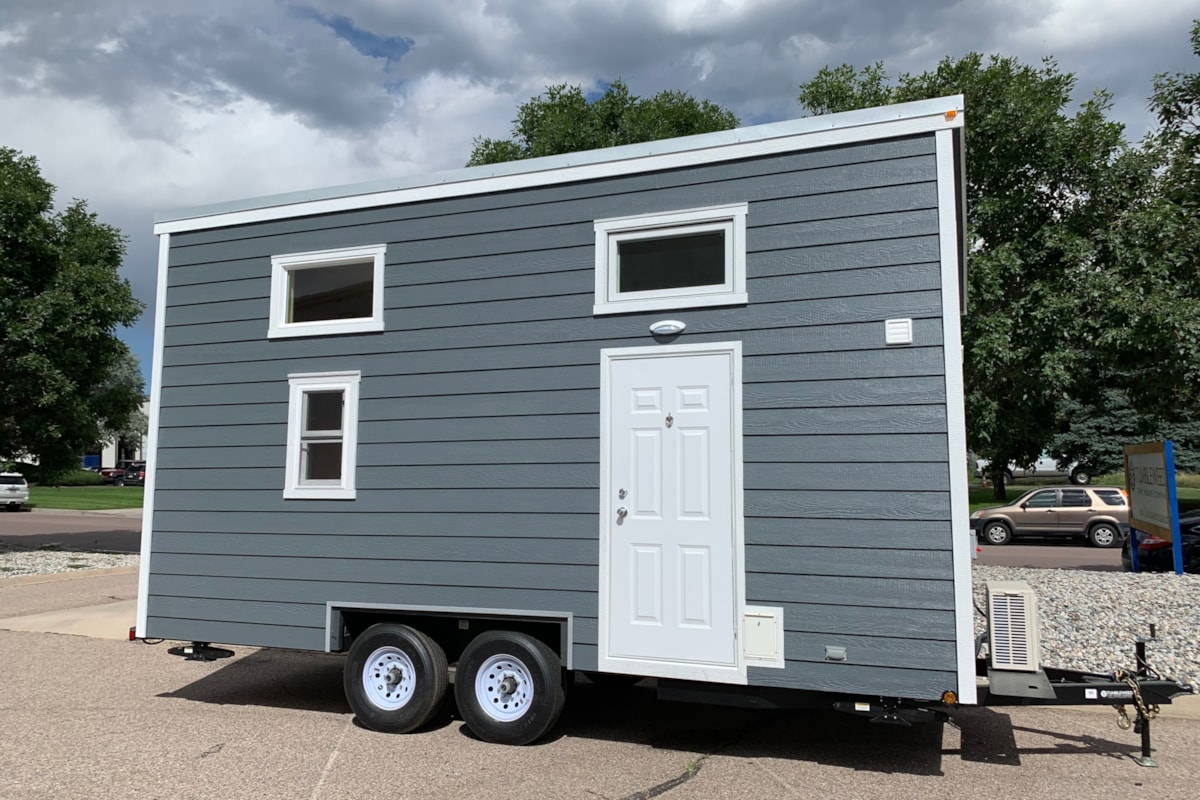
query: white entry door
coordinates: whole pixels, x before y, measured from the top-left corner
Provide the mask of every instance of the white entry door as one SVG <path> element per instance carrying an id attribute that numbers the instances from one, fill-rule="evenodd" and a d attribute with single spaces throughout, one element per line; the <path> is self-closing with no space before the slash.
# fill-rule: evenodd
<path id="1" fill-rule="evenodd" d="M 738 636 L 744 592 L 742 572 L 740 470 L 740 343 L 605 350 L 602 355 L 602 428 L 600 668 L 607 671 L 736 683 L 746 683 Z"/>

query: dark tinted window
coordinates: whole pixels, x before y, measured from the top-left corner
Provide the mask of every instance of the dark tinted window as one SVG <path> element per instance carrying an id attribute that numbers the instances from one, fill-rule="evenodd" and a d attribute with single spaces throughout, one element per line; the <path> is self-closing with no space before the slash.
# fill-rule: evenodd
<path id="1" fill-rule="evenodd" d="M 321 431 L 329 431 L 338 432 L 342 429 L 343 391 L 314 391 L 305 393 L 306 411 L 304 429 L 306 433 Z"/>
<path id="2" fill-rule="evenodd" d="M 1049 508 L 1055 506 L 1055 492 L 1052 490 L 1037 493 L 1031 496 L 1027 502 L 1027 507 L 1044 508 Z"/>
<path id="3" fill-rule="evenodd" d="M 1097 495 L 1106 505 L 1113 506 L 1125 506 L 1126 504 L 1124 496 L 1121 492 L 1114 490 L 1096 490 Z"/>
<path id="4" fill-rule="evenodd" d="M 649 239 L 626 240 L 618 243 L 618 292 L 625 293 L 725 284 L 726 274 L 724 233 L 719 231 Z"/>
<path id="5" fill-rule="evenodd" d="M 290 322 L 294 323 L 344 319 L 369 318 L 373 316 L 373 289 L 374 267 L 372 262 L 357 264 L 341 264 L 332 266 L 290 270 L 291 293 Z"/>
<path id="6" fill-rule="evenodd" d="M 26 482 L 24 478 L 20 476 L 0 476 L 0 485 L 24 485 Z"/>
<path id="7" fill-rule="evenodd" d="M 1061 505 L 1064 507 L 1089 507 L 1091 504 L 1091 499 L 1086 491 L 1080 490 L 1062 490 L 1061 495 Z"/>

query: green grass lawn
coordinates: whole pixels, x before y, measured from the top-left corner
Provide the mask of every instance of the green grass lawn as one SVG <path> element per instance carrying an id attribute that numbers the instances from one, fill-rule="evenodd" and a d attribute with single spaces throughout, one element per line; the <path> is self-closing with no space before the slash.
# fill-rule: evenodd
<path id="1" fill-rule="evenodd" d="M 110 486 L 54 487 L 32 486 L 30 490 L 30 505 L 45 509 L 95 510 L 139 508 L 143 505 L 144 487 Z"/>

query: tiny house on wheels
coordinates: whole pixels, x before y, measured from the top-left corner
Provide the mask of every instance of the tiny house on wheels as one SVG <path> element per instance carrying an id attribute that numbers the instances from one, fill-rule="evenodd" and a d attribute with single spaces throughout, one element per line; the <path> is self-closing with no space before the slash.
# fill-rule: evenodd
<path id="1" fill-rule="evenodd" d="M 204 657 L 214 643 L 346 653 L 345 687 L 350 706 L 368 728 L 404 732 L 426 724 L 451 689 L 466 723 L 484 740 L 532 742 L 556 723 L 572 673 L 655 678 L 663 697 L 793 705 L 829 703 L 892 720 L 978 699 L 959 322 L 965 300 L 962 99 L 952 97 L 670 140 L 375 183 L 255 199 L 161 215 L 154 378 L 137 634 L 194 643 L 183 650 Z"/>

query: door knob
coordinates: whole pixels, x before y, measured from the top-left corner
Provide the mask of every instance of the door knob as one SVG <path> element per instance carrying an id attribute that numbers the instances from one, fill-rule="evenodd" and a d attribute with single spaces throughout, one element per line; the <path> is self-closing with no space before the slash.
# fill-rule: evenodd
<path id="1" fill-rule="evenodd" d="M 622 519 L 626 516 L 628 512 L 625 507 L 621 507 L 617 509 L 617 515 L 618 519 Z"/>

